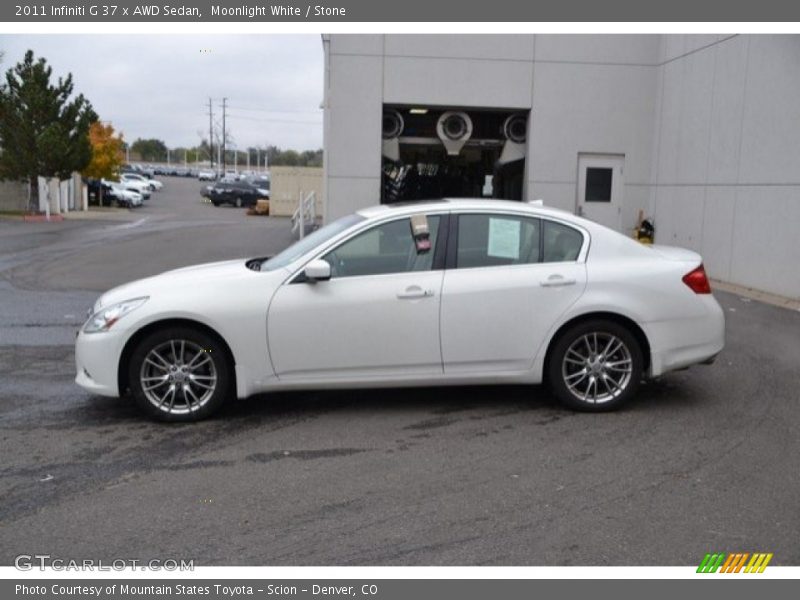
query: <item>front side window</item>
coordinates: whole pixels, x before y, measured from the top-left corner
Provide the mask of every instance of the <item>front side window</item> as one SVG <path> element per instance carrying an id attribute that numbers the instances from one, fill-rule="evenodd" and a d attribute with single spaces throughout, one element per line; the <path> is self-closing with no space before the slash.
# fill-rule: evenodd
<path id="1" fill-rule="evenodd" d="M 352 214 L 341 218 L 313 232 L 275 256 L 264 261 L 260 266 L 260 271 L 271 271 L 285 267 L 324 243 L 364 220 L 363 216 Z"/>
<path id="2" fill-rule="evenodd" d="M 459 215 L 458 220 L 458 238 L 456 264 L 456 268 L 472 268 L 536 263 L 540 261 L 540 230 L 541 224 L 539 219 L 498 214 L 494 215 L 476 214 L 472 215 Z"/>
<path id="3" fill-rule="evenodd" d="M 403 218 L 376 226 L 350 239 L 322 257 L 331 265 L 331 277 L 337 278 L 431 270 L 433 263 L 440 218 L 439 216 L 429 216 L 427 219 L 431 242 L 429 250 L 418 250 L 412 231 L 410 218 Z"/>

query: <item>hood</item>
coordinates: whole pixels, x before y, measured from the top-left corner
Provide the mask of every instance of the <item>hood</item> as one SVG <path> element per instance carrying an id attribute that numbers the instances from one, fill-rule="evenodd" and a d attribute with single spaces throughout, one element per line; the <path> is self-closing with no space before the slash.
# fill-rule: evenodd
<path id="1" fill-rule="evenodd" d="M 218 286 L 227 281 L 244 277 L 251 277 L 261 275 L 257 272 L 251 270 L 246 267 L 247 258 L 202 264 L 167 271 L 155 276 L 133 281 L 114 288 L 101 296 L 94 305 L 95 311 L 118 302 L 142 296 L 152 296 L 161 292 L 180 290 L 184 292 L 197 293 L 205 286 Z"/>
<path id="2" fill-rule="evenodd" d="M 659 245 L 653 245 L 651 246 L 646 246 L 665 259 L 675 261 L 696 263 L 698 264 L 702 262 L 702 257 L 694 251 L 679 247 Z"/>

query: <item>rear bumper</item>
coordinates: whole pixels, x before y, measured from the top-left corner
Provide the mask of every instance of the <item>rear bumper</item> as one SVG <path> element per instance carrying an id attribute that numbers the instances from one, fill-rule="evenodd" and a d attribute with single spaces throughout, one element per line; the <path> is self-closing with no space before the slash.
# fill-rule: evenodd
<path id="1" fill-rule="evenodd" d="M 723 349 L 725 342 L 725 325 L 724 312 L 711 294 L 698 297 L 704 307 L 703 313 L 691 318 L 646 323 L 645 329 L 651 348 L 651 362 L 648 374 L 653 377 L 678 369 L 701 363 L 710 364 Z"/>

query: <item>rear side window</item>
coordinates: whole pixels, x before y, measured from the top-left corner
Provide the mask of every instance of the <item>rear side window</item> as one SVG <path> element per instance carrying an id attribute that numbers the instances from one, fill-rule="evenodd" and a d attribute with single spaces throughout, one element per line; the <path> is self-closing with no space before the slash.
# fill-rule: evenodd
<path id="1" fill-rule="evenodd" d="M 541 223 L 539 219 L 497 214 L 459 215 L 456 268 L 471 268 L 536 263 L 540 261 L 540 235 Z"/>
<path id="2" fill-rule="evenodd" d="M 574 261 L 578 258 L 583 242 L 583 235 L 578 231 L 568 226 L 555 222 L 545 220 L 543 231 L 543 262 L 557 262 Z"/>

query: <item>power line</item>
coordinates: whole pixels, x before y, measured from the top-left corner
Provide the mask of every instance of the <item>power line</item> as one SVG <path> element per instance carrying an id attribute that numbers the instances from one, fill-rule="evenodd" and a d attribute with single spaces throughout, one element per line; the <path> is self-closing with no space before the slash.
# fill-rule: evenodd
<path id="1" fill-rule="evenodd" d="M 323 109 L 307 110 L 279 110 L 263 108 L 255 108 L 239 106 L 230 106 L 231 109 L 248 111 L 257 112 L 274 113 L 281 114 L 318 114 Z"/>
<path id="2" fill-rule="evenodd" d="M 286 123 L 291 124 L 301 124 L 322 125 L 322 121 L 297 120 L 283 119 L 263 118 L 251 117 L 242 115 L 230 114 L 227 116 L 233 119 L 248 120 L 250 121 L 265 122 Z"/>

